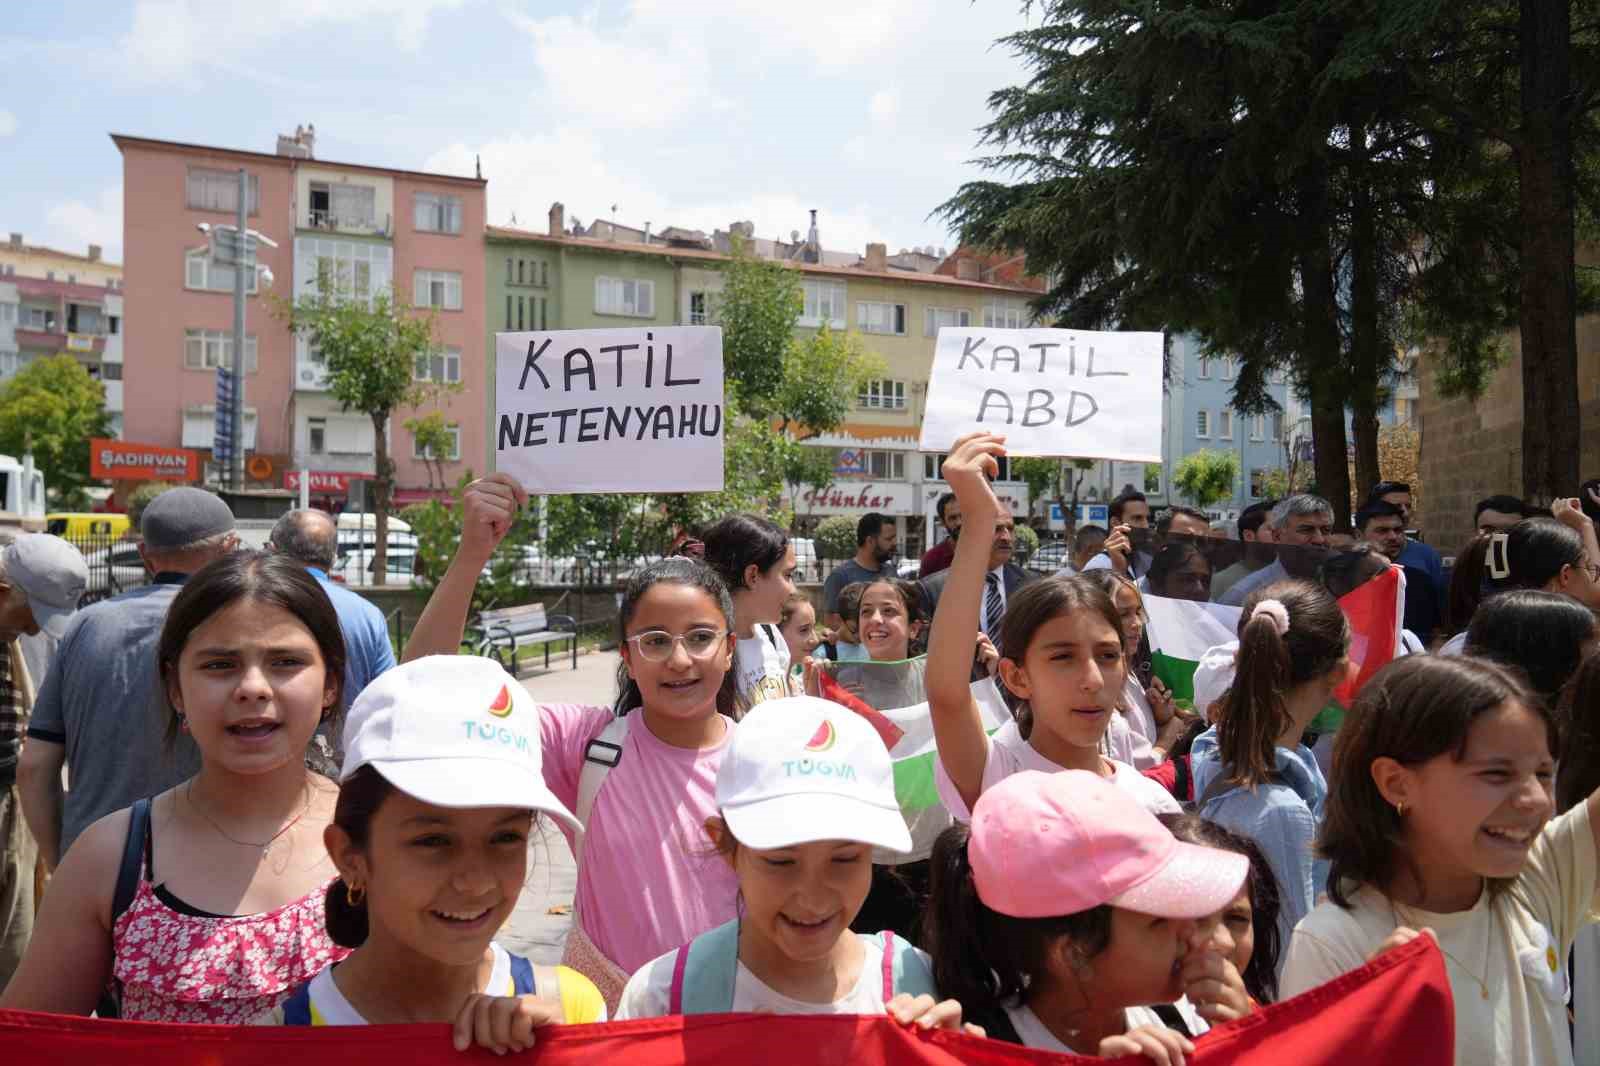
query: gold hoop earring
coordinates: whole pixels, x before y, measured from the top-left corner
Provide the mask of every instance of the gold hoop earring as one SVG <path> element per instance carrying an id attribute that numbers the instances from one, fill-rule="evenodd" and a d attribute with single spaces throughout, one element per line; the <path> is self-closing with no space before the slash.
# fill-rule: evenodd
<path id="1" fill-rule="evenodd" d="M 1403 801 L 1397 802 L 1395 806 L 1397 817 L 1403 819 L 1405 811 L 1405 805 Z"/>
<path id="2" fill-rule="evenodd" d="M 347 900 L 347 904 L 352 907 L 360 906 L 364 900 L 365 892 L 364 886 L 361 886 L 353 888 L 346 883 L 345 892 Z"/>

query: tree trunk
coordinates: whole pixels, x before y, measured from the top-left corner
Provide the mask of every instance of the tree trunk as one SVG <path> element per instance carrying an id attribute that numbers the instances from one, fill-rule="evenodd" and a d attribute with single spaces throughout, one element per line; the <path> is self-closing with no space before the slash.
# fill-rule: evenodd
<path id="1" fill-rule="evenodd" d="M 373 509 L 375 517 L 375 537 L 373 585 L 380 586 L 386 585 L 388 516 L 392 485 L 392 464 L 389 457 L 386 430 L 389 415 L 385 412 L 371 414 L 375 432 L 374 448 L 375 466 L 375 477 L 373 483 Z"/>
<path id="2" fill-rule="evenodd" d="M 1580 413 L 1577 370 L 1573 126 L 1569 4 L 1563 0 L 1520 0 L 1521 95 L 1521 142 L 1517 149 L 1521 232 L 1519 319 L 1524 399 L 1522 493 L 1531 503 L 1548 504 L 1553 498 L 1574 494 L 1579 483 Z"/>
<path id="3" fill-rule="evenodd" d="M 1349 124 L 1352 159 L 1350 168 L 1351 206 L 1351 347 L 1349 361 L 1349 386 L 1357 493 L 1363 497 L 1381 478 L 1378 456 L 1378 420 L 1379 378 L 1390 360 L 1379 324 L 1379 301 L 1378 290 L 1379 258 L 1372 192 L 1369 183 L 1366 129 L 1360 121 Z"/>
<path id="4" fill-rule="evenodd" d="M 1314 471 L 1319 492 L 1331 505 L 1337 527 L 1350 524 L 1350 490 L 1345 423 L 1346 375 L 1342 366 L 1335 286 L 1332 269 L 1326 169 L 1313 166 L 1301 180 L 1301 209 L 1305 238 L 1300 254 L 1302 293 L 1302 357 L 1310 398 L 1314 455 Z"/>

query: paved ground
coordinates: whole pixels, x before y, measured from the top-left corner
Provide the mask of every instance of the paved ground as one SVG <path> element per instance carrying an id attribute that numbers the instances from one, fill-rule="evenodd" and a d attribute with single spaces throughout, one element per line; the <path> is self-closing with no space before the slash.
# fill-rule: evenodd
<path id="1" fill-rule="evenodd" d="M 564 836 L 553 825 L 546 825 L 543 840 L 535 840 L 530 857 L 530 870 L 526 887 L 510 920 L 496 939 L 511 952 L 524 955 L 537 963 L 559 963 L 570 922 L 570 910 L 575 889 L 576 869 Z M 550 672 L 539 671 L 523 677 L 524 688 L 539 702 L 609 703 L 616 694 L 615 678 L 619 657 L 615 651 L 580 655 L 576 671 L 563 662 L 558 668 L 553 658 Z M 560 913 L 549 913 L 555 907 Z"/>

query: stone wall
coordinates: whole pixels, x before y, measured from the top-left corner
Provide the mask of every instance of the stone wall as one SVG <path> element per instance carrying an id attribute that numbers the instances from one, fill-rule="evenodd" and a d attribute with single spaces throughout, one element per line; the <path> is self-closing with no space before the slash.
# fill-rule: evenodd
<path id="1" fill-rule="evenodd" d="M 1473 536 L 1473 509 L 1478 500 L 1497 493 L 1521 494 L 1523 411 L 1522 373 L 1519 338 L 1514 331 L 1509 338 L 1510 359 L 1491 379 L 1484 395 L 1475 401 L 1441 398 L 1436 383 L 1433 363 L 1425 354 L 1419 362 L 1418 421 L 1421 427 L 1421 495 L 1417 503 L 1417 521 L 1427 540 L 1446 556 L 1453 556 Z M 1587 315 L 1578 322 L 1579 384 L 1581 409 L 1580 472 L 1583 478 L 1600 477 L 1600 315 Z"/>

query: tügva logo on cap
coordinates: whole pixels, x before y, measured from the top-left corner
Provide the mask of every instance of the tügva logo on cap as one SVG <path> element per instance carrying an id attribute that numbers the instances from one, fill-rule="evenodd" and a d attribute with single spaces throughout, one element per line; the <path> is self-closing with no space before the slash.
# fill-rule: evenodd
<path id="1" fill-rule="evenodd" d="M 502 718 L 509 716 L 513 708 L 512 696 L 507 685 L 502 685 L 500 691 L 487 708 L 489 714 Z"/>

